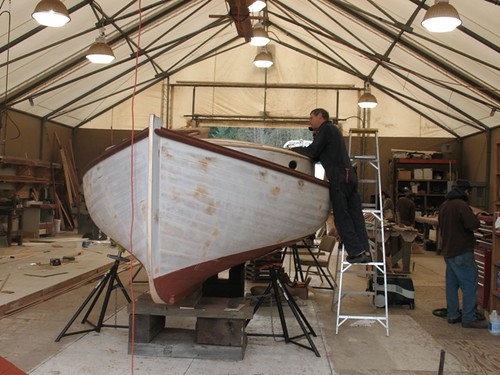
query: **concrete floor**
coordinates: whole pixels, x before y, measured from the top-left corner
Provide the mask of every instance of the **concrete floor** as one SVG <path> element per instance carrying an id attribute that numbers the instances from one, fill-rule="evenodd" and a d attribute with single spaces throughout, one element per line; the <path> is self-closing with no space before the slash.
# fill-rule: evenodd
<path id="1" fill-rule="evenodd" d="M 46 294 L 52 288 L 44 284 L 59 277 L 75 278 L 85 284 L 54 297 L 40 298 L 41 301 L 0 316 L 0 355 L 28 373 L 37 375 L 58 374 L 204 374 L 310 374 L 436 374 L 439 370 L 441 351 L 445 351 L 444 374 L 500 374 L 500 338 L 489 334 L 487 330 L 467 330 L 458 325 L 449 325 L 445 319 L 434 316 L 431 311 L 445 306 L 444 293 L 444 262 L 440 256 L 417 248 L 412 257 L 414 264 L 412 276 L 416 292 L 416 306 L 414 310 L 403 307 L 390 307 L 390 334 L 387 338 L 384 326 L 372 321 L 349 321 L 340 327 L 339 333 L 335 335 L 335 312 L 331 308 L 333 291 L 312 289 L 307 300 L 297 299 L 300 308 L 317 334 L 312 340 L 320 355 L 316 356 L 312 351 L 291 343 L 284 343 L 282 337 L 263 337 L 249 336 L 244 359 L 239 361 L 130 355 L 128 351 L 128 329 L 103 327 L 101 331 L 65 336 L 58 342 L 54 341 L 100 279 L 100 275 L 89 282 L 83 280 L 82 274 L 100 267 L 109 268 L 111 260 L 105 255 L 116 254 L 116 249 L 105 243 L 93 245 L 87 249 L 81 249 L 81 239 L 63 237 L 44 244 L 36 244 L 36 252 L 26 244 L 27 249 L 8 249 L 18 254 L 28 251 L 32 256 L 13 259 L 5 255 L 0 258 L 0 286 L 7 273 L 11 274 L 0 295 L 0 307 L 15 294 L 22 300 L 23 290 L 15 290 L 15 284 L 23 284 L 24 294 L 36 297 L 34 290 L 42 288 Z M 38 257 L 53 257 L 76 250 L 84 252 L 75 261 L 61 266 L 67 274 L 41 277 L 30 277 L 30 285 L 15 278 L 26 276 L 26 269 L 30 264 L 43 263 Z M 247 333 L 263 333 L 282 332 L 276 308 L 261 306 L 247 328 Z M 106 324 L 114 325 L 129 324 L 125 298 L 120 291 L 114 291 L 106 313 Z M 372 310 L 371 297 L 350 297 L 344 299 L 343 305 L 351 311 L 367 311 Z M 142 270 L 135 279 L 132 292 L 128 287 L 129 294 L 135 298 L 147 291 L 147 284 L 139 282 L 145 278 Z M 195 323 L 191 318 L 167 318 L 167 326 L 190 329 Z M 302 333 L 294 317 L 286 307 L 287 324 L 291 336 Z M 92 327 L 88 324 L 82 325 L 80 316 L 68 329 L 68 333 Z M 353 275 L 347 283 L 363 288 L 367 279 Z M 120 278 L 126 286 L 137 269 L 120 272 Z M 98 302 L 88 319 L 95 323 L 102 306 Z M 311 284 L 318 285 L 319 281 L 315 276 Z M 299 343 L 307 345 L 307 340 L 303 339 Z M 247 283 L 248 290 L 253 284 Z"/>

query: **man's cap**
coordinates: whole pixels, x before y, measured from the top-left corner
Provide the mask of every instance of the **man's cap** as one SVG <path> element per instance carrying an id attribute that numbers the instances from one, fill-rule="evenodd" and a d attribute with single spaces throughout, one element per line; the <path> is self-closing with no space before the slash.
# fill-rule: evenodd
<path id="1" fill-rule="evenodd" d="M 471 190 L 472 188 L 472 186 L 468 180 L 464 179 L 457 179 L 455 183 L 454 182 L 454 187 L 464 190 Z"/>

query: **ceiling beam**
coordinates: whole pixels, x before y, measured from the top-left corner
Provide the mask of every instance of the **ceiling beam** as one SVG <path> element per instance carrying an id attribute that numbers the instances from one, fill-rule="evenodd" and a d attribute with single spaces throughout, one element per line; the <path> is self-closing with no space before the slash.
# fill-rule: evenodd
<path id="1" fill-rule="evenodd" d="M 496 102 L 500 102 L 500 96 L 496 91 L 485 88 L 483 84 L 468 74 L 454 67 L 424 50 L 423 50 L 406 39 L 401 39 L 398 43 L 402 46 L 428 61 L 437 68 L 441 69 L 465 84 L 472 89 L 487 97 L 488 97 Z M 324 0 L 334 7 L 354 17 L 374 30 L 387 37 L 393 39 L 397 38 L 397 34 L 375 22 L 373 20 L 358 12 L 353 11 L 351 7 L 346 5 L 343 1 L 335 0 Z M 421 1 L 416 2 L 420 5 Z"/>
<path id="2" fill-rule="evenodd" d="M 229 6 L 229 15 L 234 22 L 237 32 L 239 36 L 244 38 L 247 43 L 253 36 L 253 30 L 251 22 L 249 9 L 246 0 L 225 0 Z"/>
<path id="3" fill-rule="evenodd" d="M 9 101 L 14 101 L 22 97 L 27 96 L 39 87 L 45 86 L 48 82 L 66 74 L 68 71 L 72 71 L 79 65 L 88 61 L 83 55 L 66 62 L 65 65 L 53 70 L 31 82 L 27 85 L 8 95 L 5 101 L 0 102 L 0 107 L 8 107 Z M 139 26 L 143 28 L 156 23 L 165 17 L 181 8 L 190 2 L 190 0 L 183 0 L 173 6 L 164 9 L 144 20 L 140 26 L 136 24 L 127 30 L 128 35 L 138 32 Z M 119 34 L 118 35 L 107 39 L 108 44 L 112 45 L 123 40 L 123 35 Z M 85 5 L 89 1 L 84 1 Z"/>

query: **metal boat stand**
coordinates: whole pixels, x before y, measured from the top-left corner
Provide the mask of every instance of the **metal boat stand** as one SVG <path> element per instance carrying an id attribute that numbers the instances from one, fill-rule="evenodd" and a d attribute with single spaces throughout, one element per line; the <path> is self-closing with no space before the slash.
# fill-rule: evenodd
<path id="1" fill-rule="evenodd" d="M 110 270 L 105 273 L 85 300 L 55 340 L 55 342 L 59 342 L 61 338 L 66 336 L 95 331 L 99 333 L 102 327 L 123 328 L 128 328 L 128 326 L 118 325 L 104 324 L 104 318 L 111 294 L 112 290 L 119 288 L 123 293 L 129 304 L 131 300 L 124 287 L 117 273 L 120 262 L 128 263 L 129 259 L 120 257 L 124 250 L 120 248 L 116 256 L 108 254 L 108 257 L 115 260 Z M 88 323 L 93 326 L 93 328 L 67 333 L 68 330 L 93 297 L 94 298 L 81 323 Z M 94 324 L 88 320 L 89 315 L 96 304 L 101 294 L 107 286 L 106 293 L 102 305 L 97 324 Z"/>
<path id="2" fill-rule="evenodd" d="M 292 343 L 302 347 L 313 351 L 318 358 L 320 355 L 310 335 L 317 336 L 297 304 L 285 287 L 286 283 L 283 273 L 279 272 L 281 267 L 273 265 L 270 268 L 270 282 L 265 291 L 256 304 L 253 313 L 255 314 L 264 301 L 264 299 L 272 289 L 278 310 L 283 333 L 279 334 L 271 333 L 273 334 L 246 333 L 250 336 L 283 337 L 286 343 Z M 285 299 L 302 330 L 303 334 L 292 337 L 289 336 L 287 325 L 281 300 L 281 296 Z M 304 338 L 306 338 L 310 346 L 308 346 L 296 341 L 298 339 Z M 247 320 L 246 325 L 251 321 Z"/>

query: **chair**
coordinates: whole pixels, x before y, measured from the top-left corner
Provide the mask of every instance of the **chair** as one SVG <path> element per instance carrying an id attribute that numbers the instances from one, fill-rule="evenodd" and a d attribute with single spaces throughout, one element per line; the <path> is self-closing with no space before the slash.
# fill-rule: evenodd
<path id="1" fill-rule="evenodd" d="M 309 253 L 309 255 L 299 255 L 300 264 L 302 268 L 307 267 L 306 272 L 306 280 L 310 273 L 318 275 L 320 278 L 322 284 L 324 277 L 330 286 L 330 287 L 325 289 L 335 289 L 336 281 L 329 268 L 332 255 L 338 247 L 338 244 L 335 237 L 326 235 L 324 235 L 321 239 L 319 244 L 317 253 Z"/>
<path id="2" fill-rule="evenodd" d="M 321 240 L 326 234 L 326 224 L 324 224 L 312 235 L 304 239 L 300 242 L 295 245 L 297 249 L 297 253 L 300 255 L 311 255 L 308 249 L 312 250 L 314 255 L 319 255 L 320 252 L 319 247 Z"/>

